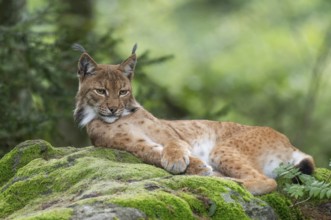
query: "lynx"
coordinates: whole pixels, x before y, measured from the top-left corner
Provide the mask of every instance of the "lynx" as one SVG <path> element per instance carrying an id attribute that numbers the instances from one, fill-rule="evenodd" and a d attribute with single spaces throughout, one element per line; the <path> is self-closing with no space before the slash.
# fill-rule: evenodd
<path id="1" fill-rule="evenodd" d="M 300 151 L 292 145 L 286 136 L 268 127 L 248 126 L 230 122 L 223 122 L 204 120 L 163 120 L 155 117 L 141 106 L 135 99 L 132 93 L 132 83 L 136 61 L 136 44 L 132 50 L 132 54 L 120 64 L 113 65 L 103 64 L 97 64 L 81 45 L 77 44 L 73 47 L 83 53 L 78 62 L 78 69 L 79 87 L 76 97 L 76 107 L 74 113 L 74 117 L 81 127 L 85 127 L 92 144 L 96 146 L 123 150 L 131 153 L 142 159 L 146 163 L 162 168 L 173 174 L 185 174 L 211 176 L 211 175 L 229 177 L 239 182 L 254 195 L 266 194 L 274 190 L 277 186 L 273 171 L 282 163 L 295 165 L 306 174 L 311 174 L 314 169 L 314 162 L 312 157 Z"/>

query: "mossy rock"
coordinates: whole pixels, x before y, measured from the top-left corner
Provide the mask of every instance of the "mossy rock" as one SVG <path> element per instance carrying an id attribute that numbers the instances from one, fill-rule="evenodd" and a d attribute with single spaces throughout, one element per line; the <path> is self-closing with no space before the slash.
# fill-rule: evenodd
<path id="1" fill-rule="evenodd" d="M 90 147 L 80 148 L 67 147 L 63 148 L 55 148 L 45 141 L 39 140 L 25 142 L 17 146 L 0 160 L 0 181 L 1 185 L 0 204 L 0 218 L 9 219 L 277 219 L 302 219 L 301 213 L 291 215 L 288 206 L 292 202 L 282 195 L 275 193 L 259 198 L 253 196 L 238 184 L 229 180 L 213 177 L 190 176 L 180 175 L 174 176 L 162 169 L 142 163 L 139 159 L 128 153 L 110 149 Z"/>

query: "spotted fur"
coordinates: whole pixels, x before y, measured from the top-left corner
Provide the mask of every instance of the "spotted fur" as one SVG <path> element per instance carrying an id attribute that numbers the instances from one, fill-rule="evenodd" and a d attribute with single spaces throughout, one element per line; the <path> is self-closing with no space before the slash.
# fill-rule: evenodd
<path id="1" fill-rule="evenodd" d="M 313 173 L 314 163 L 312 157 L 300 151 L 292 145 L 286 136 L 268 127 L 247 126 L 229 122 L 220 122 L 204 120 L 193 120 L 173 121 L 161 120 L 155 117 L 141 106 L 135 99 L 132 93 L 131 83 L 136 63 L 136 44 L 133 49 L 131 56 L 120 64 L 113 65 L 97 64 L 84 48 L 76 45 L 76 48 L 82 52 L 78 65 L 79 88 L 76 97 L 76 107 L 74 115 L 75 119 L 82 127 L 86 126 L 88 135 L 95 146 L 113 148 L 130 152 L 137 156 L 147 163 L 161 167 L 174 174 L 216 175 L 229 177 L 240 182 L 253 194 L 263 194 L 273 191 L 276 187 L 274 169 L 282 163 L 291 163 L 308 173 Z"/>

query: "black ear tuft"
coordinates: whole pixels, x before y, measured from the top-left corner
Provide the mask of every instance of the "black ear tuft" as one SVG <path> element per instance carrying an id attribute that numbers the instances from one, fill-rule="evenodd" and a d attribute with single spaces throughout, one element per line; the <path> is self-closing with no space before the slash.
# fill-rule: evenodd
<path id="1" fill-rule="evenodd" d="M 94 72 L 97 66 L 97 64 L 86 52 L 81 55 L 81 56 L 78 63 L 78 72 L 79 76 L 83 76 L 92 75 Z"/>
<path id="2" fill-rule="evenodd" d="M 94 71 L 97 65 L 97 64 L 89 54 L 88 56 L 88 54 L 83 46 L 77 43 L 75 43 L 72 45 L 72 49 L 83 53 L 80 58 L 78 64 L 78 75 L 81 77 L 93 74 Z"/>
<path id="3" fill-rule="evenodd" d="M 135 54 L 136 51 L 138 46 L 137 43 L 135 43 L 132 50 L 132 54 Z"/>
<path id="4" fill-rule="evenodd" d="M 86 52 L 85 48 L 81 45 L 77 43 L 74 43 L 72 46 L 72 48 L 73 50 L 78 51 L 84 53 Z"/>

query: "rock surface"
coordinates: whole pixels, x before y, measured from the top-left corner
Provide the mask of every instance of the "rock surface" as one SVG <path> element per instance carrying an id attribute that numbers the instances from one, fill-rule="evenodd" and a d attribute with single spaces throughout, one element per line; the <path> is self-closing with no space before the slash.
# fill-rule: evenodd
<path id="1" fill-rule="evenodd" d="M 67 147 L 63 148 L 56 148 L 42 140 L 25 141 L 17 146 L 0 160 L 0 219 L 104 219 L 244 219 L 303 219 L 304 215 L 312 218 L 309 208 L 313 208 L 316 212 L 321 207 L 321 212 L 327 213 L 323 207 L 328 207 L 329 202 L 316 202 L 305 209 L 301 207 L 291 207 L 291 201 L 283 195 L 277 192 L 259 197 L 255 197 L 240 186 L 232 181 L 215 177 L 172 175 L 162 169 L 142 163 L 139 159 L 128 153 L 110 149 L 90 147 L 80 148 Z M 318 173 L 320 179 L 327 178 L 330 170 L 325 169 Z M 331 217 L 331 213 L 322 217 Z"/>

